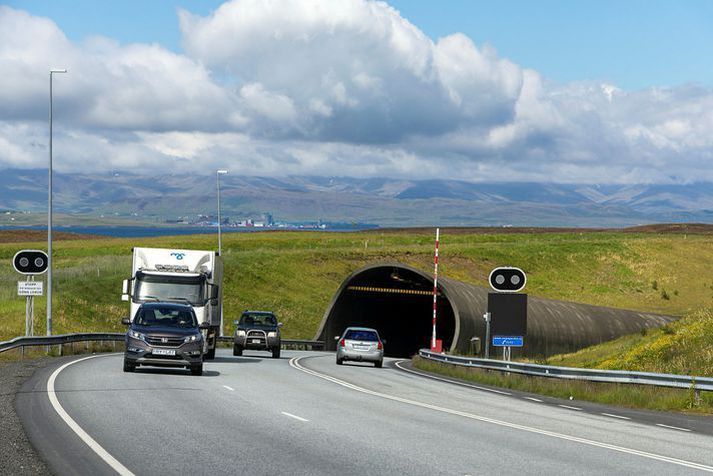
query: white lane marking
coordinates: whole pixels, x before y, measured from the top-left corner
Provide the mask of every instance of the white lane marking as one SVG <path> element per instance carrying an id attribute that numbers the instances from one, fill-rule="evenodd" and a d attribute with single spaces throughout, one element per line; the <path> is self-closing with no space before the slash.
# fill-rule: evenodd
<path id="1" fill-rule="evenodd" d="M 400 370 L 418 375 L 427 378 L 435 380 L 442 381 L 462 386 L 473 388 L 480 390 L 498 394 L 507 395 L 511 395 L 511 393 L 479 386 L 475 385 L 451 380 L 434 376 L 424 373 L 405 368 L 398 364 L 404 361 L 399 361 L 394 364 L 400 369 Z"/>
<path id="2" fill-rule="evenodd" d="M 224 388 L 230 391 L 234 391 L 234 389 L 229 386 L 225 385 L 223 385 Z"/>
<path id="3" fill-rule="evenodd" d="M 673 426 L 662 424 L 656 424 L 656 426 L 672 429 L 678 430 L 686 432 L 691 432 L 692 430 L 684 428 Z"/>
<path id="4" fill-rule="evenodd" d="M 55 391 L 55 381 L 60 372 L 71 365 L 90 359 L 100 357 L 104 357 L 107 355 L 94 355 L 69 362 L 63 365 L 53 372 L 47 382 L 47 390 L 49 399 L 54 409 L 60 417 L 77 435 L 86 444 L 105 462 L 120 475 L 125 476 L 134 476 L 134 474 L 111 455 L 75 422 L 64 409 L 58 401 Z"/>
<path id="5" fill-rule="evenodd" d="M 523 431 L 552 437 L 638 456 L 713 473 L 713 466 L 707 466 L 702 464 L 670 457 L 587 439 L 508 422 L 465 412 L 416 401 L 367 389 L 333 377 L 303 367 L 299 361 L 306 357 L 290 358 L 289 365 L 296 369 L 322 379 L 330 381 L 339 385 L 359 392 L 402 403 L 471 419 Z"/>
<path id="6" fill-rule="evenodd" d="M 306 419 L 296 415 L 294 415 L 290 413 L 285 412 L 281 412 L 281 414 L 303 422 L 307 422 L 310 421 Z"/>
<path id="7" fill-rule="evenodd" d="M 616 418 L 624 420 L 630 420 L 631 418 L 624 416 L 614 414 L 606 413 L 601 413 L 601 415 L 607 416 L 609 417 Z"/>
<path id="8" fill-rule="evenodd" d="M 532 397 L 522 397 L 525 399 L 536 402 L 541 403 L 543 402 L 543 400 Z"/>
<path id="9" fill-rule="evenodd" d="M 581 411 L 583 409 L 581 408 L 572 406 L 564 405 L 560 405 L 562 404 L 558 405 L 560 407 L 577 411 Z"/>

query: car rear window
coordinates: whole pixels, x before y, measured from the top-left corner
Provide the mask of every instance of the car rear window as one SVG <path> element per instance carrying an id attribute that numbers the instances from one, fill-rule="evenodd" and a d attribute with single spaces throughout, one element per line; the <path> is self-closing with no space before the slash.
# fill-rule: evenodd
<path id="1" fill-rule="evenodd" d="M 370 341 L 379 341 L 377 333 L 373 331 L 357 330 L 351 330 L 346 333 L 345 339 L 349 340 Z"/>

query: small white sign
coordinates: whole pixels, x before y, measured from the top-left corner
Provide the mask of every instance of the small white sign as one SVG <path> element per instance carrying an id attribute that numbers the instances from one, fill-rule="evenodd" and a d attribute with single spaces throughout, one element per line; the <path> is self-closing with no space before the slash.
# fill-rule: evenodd
<path id="1" fill-rule="evenodd" d="M 18 281 L 18 296 L 43 296 L 43 281 Z"/>

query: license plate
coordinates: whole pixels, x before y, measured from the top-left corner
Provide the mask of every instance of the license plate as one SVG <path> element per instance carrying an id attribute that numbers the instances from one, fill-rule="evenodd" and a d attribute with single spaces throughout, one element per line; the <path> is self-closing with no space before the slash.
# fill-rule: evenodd
<path id="1" fill-rule="evenodd" d="M 357 350 L 369 350 L 370 348 L 370 346 L 360 345 L 356 345 L 353 347 Z"/>
<path id="2" fill-rule="evenodd" d="M 258 344 L 262 342 L 261 341 L 260 339 L 252 339 L 252 343 Z"/>
<path id="3" fill-rule="evenodd" d="M 159 355 L 174 356 L 176 355 L 176 351 L 171 349 L 154 349 L 152 353 L 155 355 Z"/>

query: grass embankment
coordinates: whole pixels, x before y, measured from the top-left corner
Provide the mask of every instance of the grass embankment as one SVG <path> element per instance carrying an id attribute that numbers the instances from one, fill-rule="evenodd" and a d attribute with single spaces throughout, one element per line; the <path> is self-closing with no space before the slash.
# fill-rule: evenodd
<path id="1" fill-rule="evenodd" d="M 542 297 L 679 315 L 683 315 L 705 306 L 713 307 L 713 234 L 695 235 L 606 232 L 491 233 L 445 229 L 442 234 L 440 275 L 484 286 L 490 269 L 499 265 L 517 265 L 528 273 L 528 293 Z M 292 232 L 228 233 L 223 235 L 225 313 L 228 333 L 232 330 L 232 321 L 245 308 L 274 310 L 285 324 L 284 335 L 288 338 L 312 338 L 330 300 L 345 277 L 365 264 L 380 261 L 398 261 L 432 272 L 433 230 L 385 230 L 354 233 Z M 121 281 L 130 274 L 132 246 L 204 249 L 215 249 L 217 239 L 212 235 L 185 236 L 120 239 L 64 240 L 54 243 L 54 332 L 105 331 L 124 331 L 119 319 L 127 313 L 128 305 L 120 301 Z M 24 248 L 46 248 L 46 242 L 28 235 L 28 242 L 0 243 L 0 341 L 24 334 L 25 300 L 16 296 L 16 281 L 22 278 L 12 270 L 11 259 L 15 252 Z M 45 327 L 45 297 L 35 300 L 36 333 L 43 334 Z"/>
<path id="2" fill-rule="evenodd" d="M 697 396 L 692 389 L 676 389 L 628 384 L 615 384 L 534 377 L 468 368 L 426 360 L 415 356 L 413 363 L 416 368 L 462 380 L 559 398 L 594 402 L 625 407 L 665 411 L 686 411 L 700 413 L 713 414 L 713 392 L 702 392 Z"/>
<path id="3" fill-rule="evenodd" d="M 645 331 L 581 350 L 575 353 L 555 356 L 536 362 L 550 365 L 617 370 L 626 370 L 699 376 L 713 376 L 713 307 L 696 311 L 677 321 L 658 329 Z M 537 378 L 457 367 L 416 358 L 413 363 L 417 368 L 466 380 L 562 398 L 568 398 L 629 407 L 659 410 L 694 411 L 713 414 L 713 392 L 700 392 L 699 399 L 691 389 L 685 390 L 625 384 L 613 384 Z"/>

